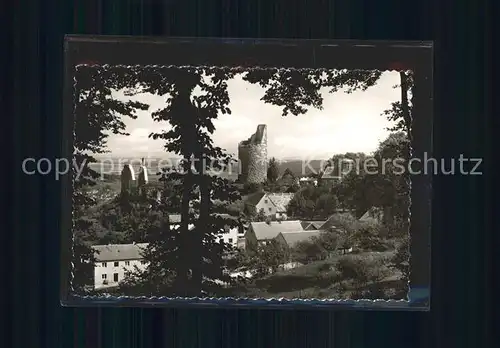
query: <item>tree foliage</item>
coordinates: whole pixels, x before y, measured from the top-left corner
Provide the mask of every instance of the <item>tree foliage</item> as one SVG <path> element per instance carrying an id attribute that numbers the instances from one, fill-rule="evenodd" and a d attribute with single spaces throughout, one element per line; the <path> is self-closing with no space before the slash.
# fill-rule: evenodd
<path id="1" fill-rule="evenodd" d="M 335 195 L 331 192 L 328 187 L 308 185 L 296 192 L 289 204 L 286 212 L 291 216 L 304 219 L 312 220 L 316 218 L 319 219 L 326 219 L 327 217 L 335 212 L 338 206 L 338 201 Z"/>
<path id="2" fill-rule="evenodd" d="M 269 160 L 267 172 L 267 179 L 269 183 L 276 183 L 280 175 L 278 163 L 274 157 Z"/>
<path id="3" fill-rule="evenodd" d="M 364 214 L 369 208 L 377 207 L 383 210 L 385 215 L 384 222 L 405 229 L 409 216 L 408 211 L 409 207 L 410 181 L 407 168 L 409 156 L 409 141 L 405 133 L 397 132 L 389 135 L 387 139 L 382 141 L 372 157 L 364 157 L 364 165 L 359 166 L 357 171 L 352 171 L 344 177 L 340 183 L 335 187 L 334 191 L 346 208 L 353 209 L 360 215 Z"/>
<path id="4" fill-rule="evenodd" d="M 279 270 L 281 265 L 286 264 L 288 257 L 288 252 L 280 243 L 273 239 L 264 244 L 258 245 L 256 253 L 250 260 L 250 267 L 254 272 L 256 277 L 261 277 L 266 275 L 271 274 Z"/>
<path id="5" fill-rule="evenodd" d="M 123 90 L 126 95 L 149 93 L 165 96 L 165 107 L 152 113 L 153 120 L 171 125 L 164 132 L 151 134 L 151 138 L 164 140 L 164 151 L 182 156 L 181 172 L 171 171 L 163 173 L 164 182 L 175 183 L 164 199 L 175 205 L 182 217 L 180 227 L 174 231 L 170 229 L 165 208 L 151 203 L 157 209 L 156 218 L 149 219 L 142 209 L 149 206 L 141 204 L 127 212 L 134 219 L 121 221 L 126 231 L 148 228 L 151 232 L 146 236 L 130 236 L 134 238 L 155 238 L 168 242 L 151 242 L 144 256 L 152 266 L 135 278 L 138 286 L 148 286 L 150 294 L 165 294 L 167 287 L 171 293 L 187 296 L 213 293 L 220 282 L 231 282 L 224 272 L 224 254 L 231 248 L 216 242 L 216 236 L 236 221 L 218 215 L 239 198 L 239 194 L 228 180 L 213 176 L 210 171 L 214 166 L 227 166 L 232 159 L 224 150 L 213 145 L 211 135 L 214 130 L 213 120 L 220 114 L 230 113 L 227 81 L 238 71 L 225 69 L 154 67 L 115 67 L 83 66 L 75 70 L 75 125 L 74 160 L 79 166 L 85 164 L 83 173 L 74 185 L 74 242 L 75 258 L 82 261 L 74 266 L 74 286 L 89 282 L 83 264 L 87 265 L 93 262 L 91 249 L 83 237 L 92 233 L 89 227 L 79 221 L 88 209 L 95 205 L 95 200 L 83 188 L 93 185 L 98 175 L 87 166 L 95 160 L 90 154 L 104 153 L 108 134 L 126 134 L 123 117 L 136 118 L 138 110 L 148 110 L 148 105 L 131 101 L 120 101 L 113 95 L 114 91 Z M 282 107 L 283 116 L 305 114 L 310 107 L 321 109 L 323 100 L 321 90 L 325 88 L 331 93 L 343 90 L 348 93 L 373 87 L 382 74 L 378 71 L 345 71 L 297 69 L 255 69 L 242 74 L 245 81 L 262 86 L 265 91 L 261 101 Z M 298 191 L 297 198 L 291 206 L 295 213 L 310 217 L 329 214 L 336 205 L 336 200 L 325 191 Z M 402 76 L 402 99 L 385 115 L 394 121 L 403 120 L 406 130 L 410 128 L 411 113 L 409 109 L 408 95 L 412 82 L 411 74 Z M 359 197 L 353 197 L 351 204 L 359 205 Z M 363 177 L 354 179 L 355 184 L 369 179 Z M 267 248 L 263 255 L 273 254 Z M 76 274 L 81 274 L 81 281 L 76 279 Z M 223 202 L 215 207 L 214 201 Z M 278 176 L 271 173 L 270 180 Z"/>
<path id="6" fill-rule="evenodd" d="M 128 90 L 134 87 L 135 81 L 111 70 L 100 67 L 78 66 L 74 71 L 75 75 L 74 94 L 74 127 L 72 176 L 73 180 L 73 257 L 75 261 L 73 266 L 71 284 L 75 292 L 83 293 L 85 287 L 93 284 L 93 266 L 95 259 L 87 237 L 93 233 L 87 230 L 91 227 L 82 221 L 87 211 L 96 204 L 96 200 L 89 192 L 87 188 L 94 185 L 99 175 L 88 166 L 96 161 L 92 154 L 105 153 L 107 137 L 111 134 L 125 134 L 125 125 L 123 121 L 124 117 L 137 118 L 137 110 L 147 110 L 148 106 L 142 103 L 129 101 L 123 102 L 113 97 L 113 90 Z M 77 178 L 76 167 L 83 169 Z M 88 270 L 92 266 L 92 275 Z"/>
<path id="7" fill-rule="evenodd" d="M 237 223 L 232 219 L 223 218 L 219 213 L 240 198 L 238 192 L 227 180 L 212 174 L 211 170 L 230 165 L 233 159 L 220 148 L 213 145 L 211 135 L 214 130 L 213 120 L 221 113 L 231 113 L 227 106 L 229 101 L 226 81 L 232 73 L 202 69 L 159 68 L 155 70 L 146 68 L 141 72 L 140 91 L 161 95 L 167 95 L 164 108 L 151 114 L 154 120 L 160 122 L 168 122 L 171 128 L 162 132 L 151 134 L 151 138 L 164 140 L 164 150 L 182 157 L 180 170 L 163 173 L 163 180 L 179 182 L 181 224 L 168 243 L 152 245 L 148 250 L 152 263 L 154 259 L 152 255 L 165 255 L 163 262 L 154 261 L 161 265 L 161 274 L 153 274 L 160 271 L 158 267 L 148 267 L 144 273 L 145 279 L 168 280 L 173 277 L 172 284 L 156 284 L 153 289 L 162 289 L 163 295 L 168 287 L 170 294 L 181 296 L 198 296 L 202 293 L 211 294 L 220 282 L 230 282 L 229 278 L 224 272 L 224 253 L 230 250 L 229 246 L 217 241 L 217 235 L 224 233 L 227 226 L 234 227 Z M 193 94 L 195 88 L 199 89 L 201 93 Z M 166 255 L 176 255 L 172 260 Z M 162 276 L 166 271 L 170 277 Z M 213 200 L 220 203 L 215 207 Z M 190 224 L 195 228 L 189 229 Z"/>

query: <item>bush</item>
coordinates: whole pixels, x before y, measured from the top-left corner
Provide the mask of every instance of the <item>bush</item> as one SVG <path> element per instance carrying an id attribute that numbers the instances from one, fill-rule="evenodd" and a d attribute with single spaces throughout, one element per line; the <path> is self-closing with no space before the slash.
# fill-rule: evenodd
<path id="1" fill-rule="evenodd" d="M 410 255 L 409 246 L 409 238 L 403 238 L 398 244 L 396 248 L 396 253 L 390 261 L 390 267 L 400 272 L 401 272 L 403 280 L 407 280 L 409 276 L 409 259 Z"/>
<path id="2" fill-rule="evenodd" d="M 379 226 L 371 225 L 360 227 L 354 234 L 353 237 L 353 241 L 356 246 L 362 250 L 371 251 L 381 252 L 391 250 L 392 246 L 390 242 L 381 238 L 379 232 Z"/>
<path id="3" fill-rule="evenodd" d="M 365 286 L 367 283 L 379 281 L 388 275 L 388 271 L 383 262 L 383 260 L 376 260 L 372 258 L 354 257 L 350 255 L 338 260 L 336 267 L 339 274 L 340 280 L 351 280 L 355 286 Z"/>

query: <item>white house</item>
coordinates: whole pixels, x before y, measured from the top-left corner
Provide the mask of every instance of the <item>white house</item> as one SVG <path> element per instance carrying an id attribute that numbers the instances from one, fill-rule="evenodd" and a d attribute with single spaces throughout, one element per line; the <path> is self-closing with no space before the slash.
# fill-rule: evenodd
<path id="1" fill-rule="evenodd" d="M 118 286 L 121 281 L 125 278 L 125 274 L 127 270 L 133 270 L 135 265 L 140 269 L 145 269 L 148 265 L 143 261 L 142 252 L 147 246 L 147 243 L 140 243 L 136 244 L 121 244 L 99 245 L 93 246 L 96 262 L 94 268 L 94 288 L 99 289 Z"/>
<path id="2" fill-rule="evenodd" d="M 181 215 L 179 214 L 169 214 L 169 220 L 171 229 L 176 229 L 180 227 L 181 221 Z M 194 228 L 194 224 L 189 224 L 188 227 L 189 230 L 191 230 Z"/>
<path id="3" fill-rule="evenodd" d="M 246 201 L 246 204 L 254 209 L 255 213 L 259 213 L 260 211 L 264 211 L 265 215 L 273 218 L 278 219 L 287 220 L 287 208 L 294 195 L 293 193 L 272 193 L 258 192 L 249 196 Z"/>
<path id="4" fill-rule="evenodd" d="M 318 180 L 314 178 L 310 177 L 302 177 L 298 179 L 298 183 L 300 186 L 311 185 L 317 186 L 318 184 Z"/>
<path id="5" fill-rule="evenodd" d="M 237 227 L 226 228 L 224 233 L 219 234 L 217 237 L 217 241 L 223 241 L 228 244 L 230 244 L 234 247 L 238 247 L 238 240 L 244 237 L 244 232 L 241 226 L 235 226 Z M 179 228 L 181 220 L 181 214 L 170 214 L 169 217 L 170 224 L 173 229 Z M 232 217 L 227 214 L 219 214 L 220 218 L 229 219 Z M 192 230 L 194 228 L 194 224 L 189 224 L 189 230 Z"/>

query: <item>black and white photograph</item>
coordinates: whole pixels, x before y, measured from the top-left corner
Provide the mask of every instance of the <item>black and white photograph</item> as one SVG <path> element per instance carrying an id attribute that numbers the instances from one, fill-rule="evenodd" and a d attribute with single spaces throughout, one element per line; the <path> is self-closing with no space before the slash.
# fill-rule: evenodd
<path id="1" fill-rule="evenodd" d="M 206 66 L 125 66 L 82 64 L 74 68 L 74 132 L 73 137 L 71 293 L 75 295 L 100 297 L 195 298 L 357 300 L 407 300 L 409 291 L 411 176 L 408 164 L 411 155 L 412 95 L 415 74 L 410 70 L 297 69 L 281 68 L 230 68 Z"/>

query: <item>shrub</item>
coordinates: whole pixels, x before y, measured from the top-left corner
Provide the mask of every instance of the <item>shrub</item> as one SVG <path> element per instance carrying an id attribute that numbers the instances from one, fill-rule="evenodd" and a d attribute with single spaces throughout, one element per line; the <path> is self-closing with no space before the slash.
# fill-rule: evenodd
<path id="1" fill-rule="evenodd" d="M 341 280 L 351 280 L 356 287 L 365 285 L 370 282 L 376 282 L 384 278 L 389 273 L 382 260 L 375 260 L 372 258 L 354 257 L 350 255 L 338 260 L 336 267 Z"/>
<path id="2" fill-rule="evenodd" d="M 393 249 L 392 248 L 391 243 L 388 241 L 381 238 L 379 232 L 379 226 L 370 225 L 359 228 L 353 235 L 353 240 L 357 247 L 363 250 L 370 251 L 374 251 L 381 252 Z"/>
<path id="3" fill-rule="evenodd" d="M 410 255 L 409 246 L 409 238 L 403 238 L 398 244 L 396 248 L 396 253 L 390 261 L 390 265 L 389 267 L 401 272 L 403 280 L 407 280 L 409 276 L 409 259 Z"/>

